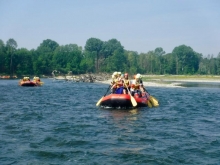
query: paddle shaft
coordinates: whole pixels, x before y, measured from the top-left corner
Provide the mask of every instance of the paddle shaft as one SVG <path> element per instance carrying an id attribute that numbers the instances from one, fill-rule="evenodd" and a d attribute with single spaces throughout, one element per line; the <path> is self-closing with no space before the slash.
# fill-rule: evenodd
<path id="1" fill-rule="evenodd" d="M 111 86 L 110 84 L 104 96 L 106 96 L 106 95 L 108 92 Z"/>
<path id="2" fill-rule="evenodd" d="M 105 97 L 109 90 L 111 86 L 110 84 L 104 96 L 97 102 L 96 106 L 99 106 L 102 101 L 103 98 Z"/>
<path id="3" fill-rule="evenodd" d="M 144 91 L 146 91 L 148 95 L 152 95 L 146 90 L 147 89 L 143 87 Z"/>
<path id="4" fill-rule="evenodd" d="M 137 103 L 133 96 L 131 94 L 126 84 L 124 82 L 124 85 L 128 91 L 128 92 L 130 96 L 132 105 L 135 107 L 137 106 Z"/>

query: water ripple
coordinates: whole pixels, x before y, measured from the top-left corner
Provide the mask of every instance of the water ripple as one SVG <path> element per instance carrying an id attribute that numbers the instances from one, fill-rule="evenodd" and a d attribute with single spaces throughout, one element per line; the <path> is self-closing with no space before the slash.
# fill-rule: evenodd
<path id="1" fill-rule="evenodd" d="M 105 110 L 95 107 L 96 102 L 101 98 L 107 89 L 107 85 L 99 84 L 60 82 L 44 79 L 44 86 L 35 88 L 22 88 L 17 85 L 17 80 L 0 80 L 0 124 L 0 164 L 77 164 L 81 165 L 94 164 L 120 164 L 124 165 L 147 164 L 161 164 L 165 165 L 176 164 L 214 164 L 219 164 L 220 158 L 220 92 L 218 88 L 149 88 L 148 91 L 160 101 L 160 106 L 156 108 L 142 108 L 130 110 Z"/>

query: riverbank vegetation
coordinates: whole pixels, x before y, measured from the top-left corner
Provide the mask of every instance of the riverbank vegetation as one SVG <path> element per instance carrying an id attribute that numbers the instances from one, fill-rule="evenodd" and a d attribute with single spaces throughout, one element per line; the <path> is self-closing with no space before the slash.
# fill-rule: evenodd
<path id="1" fill-rule="evenodd" d="M 14 39 L 10 39 L 5 43 L 0 39 L 0 75 L 51 75 L 52 71 L 56 70 L 56 73 L 65 74 L 71 71 L 72 74 L 95 73 L 111 73 L 115 71 L 127 72 L 131 74 L 140 73 L 142 74 L 153 75 L 220 75 L 220 52 L 217 57 L 213 57 L 213 55 L 209 55 L 205 57 L 200 53 L 194 51 L 190 46 L 184 45 L 179 45 L 173 49 L 172 53 L 167 53 L 160 47 L 158 47 L 145 53 L 139 53 L 135 51 L 125 50 L 121 43 L 116 39 L 111 39 L 107 41 L 103 41 L 97 38 L 89 38 L 86 43 L 84 48 L 75 44 L 60 45 L 55 41 L 48 39 L 44 40 L 36 49 L 29 50 L 25 48 L 17 48 L 17 43 Z"/>

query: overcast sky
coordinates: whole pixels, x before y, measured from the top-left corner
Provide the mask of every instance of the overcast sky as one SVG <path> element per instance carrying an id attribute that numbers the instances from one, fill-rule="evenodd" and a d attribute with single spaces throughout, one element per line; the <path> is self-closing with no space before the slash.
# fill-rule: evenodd
<path id="1" fill-rule="evenodd" d="M 44 40 L 49 39 L 56 41 L 59 45 L 74 44 L 84 47 L 87 39 L 93 37 L 98 38 L 104 41 L 114 38 L 121 42 L 125 49 L 134 51 L 146 53 L 158 47 L 162 47 L 166 53 L 170 53 L 177 46 L 184 44 L 193 48 L 193 50 L 206 56 L 210 54 L 217 56 L 220 51 L 220 0 L 0 0 L 0 39 L 6 43 L 8 39 L 13 38 L 17 43 L 19 48 L 23 47 L 29 49 L 36 49 Z"/>

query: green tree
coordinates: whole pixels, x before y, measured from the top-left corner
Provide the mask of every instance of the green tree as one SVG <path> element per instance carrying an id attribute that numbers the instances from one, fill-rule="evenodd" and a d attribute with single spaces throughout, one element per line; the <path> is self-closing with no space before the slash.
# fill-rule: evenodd
<path id="1" fill-rule="evenodd" d="M 24 48 L 20 48 L 22 49 L 17 49 L 17 50 L 14 56 L 14 69 L 16 74 L 19 75 L 31 75 L 35 74 L 33 72 L 33 64 L 31 54 L 31 52 Z"/>
<path id="2" fill-rule="evenodd" d="M 80 67 L 83 72 L 88 73 L 93 72 L 91 73 L 95 72 L 95 65 L 94 60 L 95 62 L 94 57 L 95 55 L 92 54 L 92 52 L 84 51 L 82 57 L 82 59 L 80 63 Z"/>
<path id="3" fill-rule="evenodd" d="M 217 59 L 216 63 L 217 61 L 217 71 L 216 71 L 219 76 L 220 74 L 220 53 L 219 51 L 216 61 Z"/>
<path id="4" fill-rule="evenodd" d="M 52 61 L 55 49 L 59 46 L 57 42 L 53 41 L 54 40 L 46 39 L 48 40 L 44 40 L 37 49 L 35 55 L 39 56 L 38 57 L 36 61 L 34 61 L 34 72 L 40 74 L 51 74 L 51 73 L 54 69 L 52 63 Z"/>
<path id="5" fill-rule="evenodd" d="M 163 74 L 176 74 L 176 57 L 171 53 L 169 53 L 163 56 L 163 61 L 164 69 Z"/>
<path id="6" fill-rule="evenodd" d="M 72 73 L 77 73 L 81 72 L 80 68 L 80 64 L 82 59 L 82 48 L 77 46 L 76 44 L 68 44 L 70 45 L 59 46 L 55 51 L 53 58 L 53 65 L 56 70 L 61 70 L 65 72 L 66 74 L 68 71 L 72 71 Z"/>
<path id="7" fill-rule="evenodd" d="M 96 72 L 99 72 L 99 58 L 101 54 L 100 54 L 102 49 L 103 43 L 104 42 L 99 39 L 95 38 L 91 38 L 86 41 L 85 50 L 91 52 L 92 56 L 94 53 L 92 52 L 95 52 L 96 60 L 95 64 L 96 68 Z"/>
<path id="8" fill-rule="evenodd" d="M 174 51 L 173 49 L 172 53 L 176 58 L 176 74 L 193 74 L 197 72 L 199 65 L 199 59 L 197 54 L 193 50 L 191 47 L 185 45 L 181 45 L 179 46 L 174 48 Z"/>
<path id="9" fill-rule="evenodd" d="M 140 65 L 138 63 L 138 53 L 134 51 L 125 51 L 125 56 L 127 60 L 125 61 L 127 61 L 126 64 L 126 72 L 128 72 L 132 74 L 136 74 L 140 69 L 139 70 L 140 66 L 139 68 Z"/>
<path id="10" fill-rule="evenodd" d="M 5 73 L 6 71 L 6 65 L 5 67 L 6 63 L 6 49 L 3 41 L 1 39 L 0 41 L 0 73 Z"/>
<path id="11" fill-rule="evenodd" d="M 17 42 L 13 39 L 12 38 L 10 39 L 6 42 L 6 46 L 8 50 L 7 53 L 9 57 L 10 55 L 10 78 L 12 78 L 13 74 L 13 69 L 14 71 L 13 66 L 13 57 L 14 53 L 16 50 L 17 46 Z"/>
<path id="12" fill-rule="evenodd" d="M 106 59 L 109 58 L 108 60 L 112 59 L 109 57 L 112 57 L 116 52 L 120 52 L 122 55 L 124 51 L 123 47 L 119 41 L 115 39 L 111 39 L 106 42 L 103 42 L 102 50 L 100 51 L 99 64 L 101 73 L 102 72 L 107 72 L 108 69 L 109 71 L 109 68 L 107 69 L 106 65 L 107 63 Z M 125 63 L 126 59 L 125 58 L 122 62 L 122 66 Z"/>
<path id="13" fill-rule="evenodd" d="M 161 74 L 163 74 L 162 68 L 163 70 L 163 64 L 162 66 L 163 62 L 163 55 L 165 54 L 165 50 L 164 52 L 163 48 L 159 47 L 157 48 L 156 48 L 154 52 L 157 58 L 158 58 L 157 62 L 159 63 L 159 69 L 158 73 Z"/>
<path id="14" fill-rule="evenodd" d="M 147 53 L 141 53 L 139 57 L 138 66 L 142 67 L 139 69 L 144 73 L 151 74 L 156 72 L 157 68 L 156 64 L 157 58 L 154 52 L 155 51 L 150 51 Z"/>
<path id="15" fill-rule="evenodd" d="M 124 49 L 120 42 L 116 39 L 112 39 L 108 40 L 109 41 L 103 43 L 102 52 L 101 52 L 104 56 L 104 58 L 106 58 L 113 55 L 114 51 L 119 50 L 117 51 L 123 52 L 123 48 Z"/>

